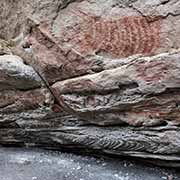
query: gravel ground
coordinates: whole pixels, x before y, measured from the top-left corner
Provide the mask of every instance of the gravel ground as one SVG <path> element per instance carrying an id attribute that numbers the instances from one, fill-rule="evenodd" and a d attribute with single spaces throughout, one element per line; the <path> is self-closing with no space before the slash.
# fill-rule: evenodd
<path id="1" fill-rule="evenodd" d="M 5 148 L 4 148 L 0 148 L 0 180 L 176 180 L 180 180 L 180 171 L 178 174 L 178 170 L 173 169 L 166 169 L 138 163 L 133 161 L 121 159 L 107 158 L 97 158 L 77 155 L 52 151 L 48 151 L 36 149 Z"/>

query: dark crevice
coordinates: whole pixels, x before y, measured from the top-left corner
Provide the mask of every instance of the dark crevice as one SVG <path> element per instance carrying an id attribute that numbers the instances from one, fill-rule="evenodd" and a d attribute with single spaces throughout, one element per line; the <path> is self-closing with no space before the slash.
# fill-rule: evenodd
<path id="1" fill-rule="evenodd" d="M 180 108 L 180 101 L 179 101 L 175 103 L 176 107 L 176 108 Z"/>
<path id="2" fill-rule="evenodd" d="M 139 86 L 137 82 L 131 82 L 133 83 L 125 84 L 119 83 L 118 85 L 119 89 L 123 90 L 130 89 L 138 88 Z"/>
<path id="3" fill-rule="evenodd" d="M 6 104 L 0 106 L 1 109 L 5 108 L 14 104 L 14 102 L 10 102 Z"/>
<path id="4" fill-rule="evenodd" d="M 163 0 L 165 1 L 161 2 L 161 5 L 164 5 L 170 2 L 170 0 Z"/>

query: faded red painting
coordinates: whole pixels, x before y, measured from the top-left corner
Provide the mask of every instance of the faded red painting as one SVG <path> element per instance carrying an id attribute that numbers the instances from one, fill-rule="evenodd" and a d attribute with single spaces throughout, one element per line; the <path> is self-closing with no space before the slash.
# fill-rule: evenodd
<path id="1" fill-rule="evenodd" d="M 148 63 L 146 63 L 143 61 L 135 62 L 137 63 L 133 65 L 135 66 L 137 73 L 138 71 L 138 75 L 137 77 L 144 80 L 144 81 L 151 82 L 156 82 L 161 81 L 166 78 L 166 77 L 168 73 L 169 69 L 174 69 L 174 66 L 172 62 L 166 61 L 163 59 L 164 60 L 160 60 L 152 61 Z"/>
<path id="2" fill-rule="evenodd" d="M 105 54 L 109 55 L 114 58 L 118 58 L 125 57 L 136 54 L 153 55 L 155 51 L 159 46 L 160 40 L 161 21 L 157 20 L 152 22 L 148 22 L 147 17 L 137 16 L 130 16 L 119 18 L 121 19 L 113 20 L 109 19 L 109 20 L 99 17 L 87 14 L 79 10 L 80 11 L 73 11 L 77 18 L 81 18 L 81 22 L 72 28 L 71 30 L 65 29 L 63 31 L 62 37 L 64 42 L 67 42 L 73 45 L 73 48 L 83 55 L 93 54 Z"/>

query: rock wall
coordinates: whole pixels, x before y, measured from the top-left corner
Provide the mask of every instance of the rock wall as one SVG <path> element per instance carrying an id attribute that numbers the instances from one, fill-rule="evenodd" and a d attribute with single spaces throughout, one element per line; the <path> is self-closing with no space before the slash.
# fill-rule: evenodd
<path id="1" fill-rule="evenodd" d="M 18 145 L 37 146 L 49 148 L 82 148 L 102 151 L 106 153 L 169 161 L 169 165 L 179 166 L 180 142 L 179 144 L 180 99 L 180 2 L 176 0 L 127 0 L 52 0 L 20 1 L 0 0 L 0 17 L 2 21 L 0 25 L 0 39 L 16 41 L 16 47 L 10 45 L 4 41 L 0 41 L 0 129 L 0 145 Z"/>

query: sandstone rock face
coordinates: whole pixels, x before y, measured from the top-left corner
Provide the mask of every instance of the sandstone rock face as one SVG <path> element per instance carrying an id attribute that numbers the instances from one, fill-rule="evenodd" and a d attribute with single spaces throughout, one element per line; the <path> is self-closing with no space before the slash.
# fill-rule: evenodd
<path id="1" fill-rule="evenodd" d="M 177 38 L 179 35 L 179 21 L 178 12 L 179 4 L 175 1 L 165 3 L 161 2 L 157 3 L 148 1 L 144 4 L 139 1 L 126 3 L 114 1 L 99 1 L 93 0 L 91 1 L 83 1 L 71 3 L 65 8 L 58 12 L 56 17 L 50 23 L 46 21 L 39 26 L 34 28 L 29 38 L 29 42 L 34 48 L 37 54 L 39 61 L 39 68 L 43 70 L 47 79 L 52 82 L 86 74 L 98 72 L 110 68 L 115 64 L 119 66 L 119 59 L 139 54 L 146 56 L 150 56 L 180 48 L 180 42 Z M 154 11 L 145 11 L 150 7 L 154 7 L 155 5 Z M 53 76 L 47 69 L 51 69 L 55 72 Z"/>
<path id="2" fill-rule="evenodd" d="M 22 11 L 20 11 L 21 2 L 16 0 L 10 0 L 6 1 L 2 0 L 4 1 L 0 1 L 0 17 L 1 21 L 0 28 L 0 38 L 6 39 L 10 39 L 15 37 L 18 36 L 21 30 L 23 18 L 22 17 L 23 14 Z"/>
<path id="3" fill-rule="evenodd" d="M 98 73 L 68 80 L 62 81 L 55 84 L 53 86 L 57 95 L 67 111 L 74 113 L 83 119 L 88 120 L 96 124 L 103 125 L 116 124 L 125 122 L 131 125 L 146 125 L 150 126 L 158 124 L 164 121 L 179 124 L 180 115 L 179 101 L 180 93 L 179 89 L 180 81 L 180 53 L 169 54 L 167 53 L 156 56 L 137 59 L 128 64 L 121 67 L 108 70 Z"/>
<path id="4" fill-rule="evenodd" d="M 19 119 L 19 116 L 17 116 L 17 113 L 22 113 L 22 112 L 35 110 L 40 108 L 46 103 L 50 102 L 50 98 L 48 101 L 48 93 L 46 89 L 40 89 L 42 83 L 40 78 L 36 73 L 32 67 L 24 64 L 23 60 L 19 57 L 14 55 L 4 55 L 0 57 L 0 112 L 0 116 L 1 118 L 0 122 L 0 126 L 2 125 L 3 126 L 10 123 L 10 124 L 15 122 L 15 121 Z"/>
<path id="5" fill-rule="evenodd" d="M 0 56 L 0 88 L 1 90 L 10 89 L 17 89 L 26 90 L 36 88 L 41 86 L 41 80 L 33 69 L 33 68 L 24 64 L 22 59 L 20 57 L 11 55 L 3 55 L 5 56 Z"/>
<path id="6" fill-rule="evenodd" d="M 0 53 L 0 140 L 0 144 L 6 145 L 13 144 L 57 148 L 63 147 L 70 148 L 88 148 L 114 154 L 134 156 L 144 158 L 170 161 L 172 166 L 179 166 L 180 145 L 179 141 L 180 109 L 180 2 L 176 0 L 127 0 L 59 0 L 13 1 L 0 0 L 0 17 L 2 21 L 0 25 L 0 37 L 7 40 L 13 39 L 19 49 L 23 49 L 27 56 L 12 51 L 11 55 L 7 52 Z M 33 57 L 32 61 L 25 58 Z"/>

